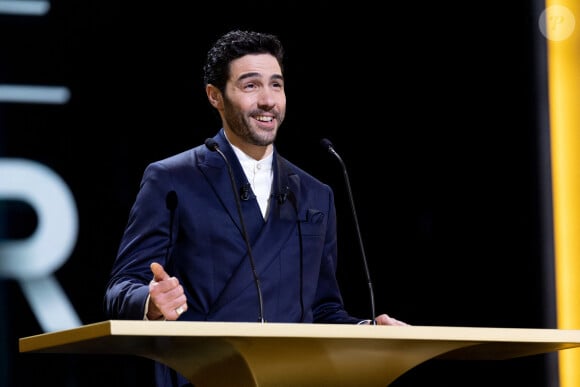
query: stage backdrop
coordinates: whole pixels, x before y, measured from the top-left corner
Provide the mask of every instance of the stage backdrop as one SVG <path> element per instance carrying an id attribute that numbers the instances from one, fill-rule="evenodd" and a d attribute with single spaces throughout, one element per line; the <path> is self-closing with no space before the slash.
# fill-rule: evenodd
<path id="1" fill-rule="evenodd" d="M 288 111 L 276 145 L 279 152 L 335 189 L 339 224 L 339 278 L 347 307 L 353 314 L 370 318 L 369 293 L 341 167 L 318 143 L 323 136 L 331 140 L 347 165 L 375 294 L 376 308 L 415 325 L 555 328 L 549 138 L 545 37 L 539 24 L 544 6 L 541 2 L 516 1 L 505 4 L 469 3 L 377 4 L 367 1 L 342 4 L 326 1 L 272 3 L 258 0 L 214 5 L 177 2 L 6 1 L 0 1 L 0 349 L 0 385 L 15 387 L 52 383 L 70 386 L 151 386 L 151 363 L 146 359 L 118 356 L 18 354 L 18 337 L 104 320 L 102 303 L 105 284 L 144 168 L 150 162 L 197 145 L 220 129 L 217 115 L 210 107 L 203 91 L 201 68 L 207 49 L 219 35 L 232 28 L 248 28 L 277 33 L 285 44 Z M 395 382 L 397 387 L 430 384 L 453 386 L 558 386 L 554 356 L 543 355 L 501 362 L 427 362 Z"/>

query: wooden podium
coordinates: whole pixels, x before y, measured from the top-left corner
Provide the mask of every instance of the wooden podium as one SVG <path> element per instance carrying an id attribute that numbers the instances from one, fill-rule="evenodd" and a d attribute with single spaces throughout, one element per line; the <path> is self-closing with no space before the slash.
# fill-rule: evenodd
<path id="1" fill-rule="evenodd" d="M 430 359 L 485 360 L 500 360 L 552 352 L 580 346 L 580 330 L 414 326 L 337 325 L 323 324 L 249 323 L 110 320 L 70 329 L 20 338 L 19 343 L 20 352 L 135 355 L 162 362 L 186 376 L 196 387 L 231 386 L 291 387 L 304 386 L 386 386 L 412 368 Z"/>

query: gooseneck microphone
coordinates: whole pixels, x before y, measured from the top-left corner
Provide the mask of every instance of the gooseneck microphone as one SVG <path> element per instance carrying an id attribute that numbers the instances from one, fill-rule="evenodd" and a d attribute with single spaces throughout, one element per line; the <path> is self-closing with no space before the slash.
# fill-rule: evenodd
<path id="1" fill-rule="evenodd" d="M 324 138 L 319 143 L 340 162 L 344 176 L 349 199 L 351 209 L 355 225 L 360 249 L 370 295 L 371 309 L 371 321 L 373 325 L 376 325 L 375 316 L 375 309 L 374 292 L 365 252 L 364 246 L 360 229 L 354 201 L 349 178 L 346 166 L 340 155 L 335 150 L 332 143 L 328 139 Z"/>
<path id="2" fill-rule="evenodd" d="M 227 166 L 233 193 L 235 200 L 243 235 L 246 245 L 248 255 L 250 262 L 257 291 L 259 304 L 259 314 L 258 321 L 263 323 L 265 322 L 263 300 L 260 282 L 257 273 L 249 239 L 244 220 L 241 207 L 239 192 L 236 185 L 231 165 L 224 153 L 219 148 L 219 146 L 216 141 L 211 138 L 205 140 L 206 147 L 211 151 L 216 152 L 221 156 Z"/>

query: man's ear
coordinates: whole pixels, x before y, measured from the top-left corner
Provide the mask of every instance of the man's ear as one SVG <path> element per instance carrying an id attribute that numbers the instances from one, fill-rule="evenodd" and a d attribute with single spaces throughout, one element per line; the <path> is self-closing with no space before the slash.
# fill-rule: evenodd
<path id="1" fill-rule="evenodd" d="M 209 101 L 212 106 L 217 109 L 221 109 L 223 105 L 222 100 L 222 95 L 220 90 L 216 87 L 210 84 L 209 83 L 206 87 L 206 93 Z"/>

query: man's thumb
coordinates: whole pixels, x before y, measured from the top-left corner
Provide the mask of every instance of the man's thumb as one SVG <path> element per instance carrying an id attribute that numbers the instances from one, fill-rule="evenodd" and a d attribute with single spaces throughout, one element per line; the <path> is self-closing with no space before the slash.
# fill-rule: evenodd
<path id="1" fill-rule="evenodd" d="M 165 271 L 162 265 L 159 264 L 155 262 L 152 262 L 150 266 L 152 272 L 154 276 L 154 281 L 158 281 L 157 282 L 168 279 L 170 277 Z"/>

